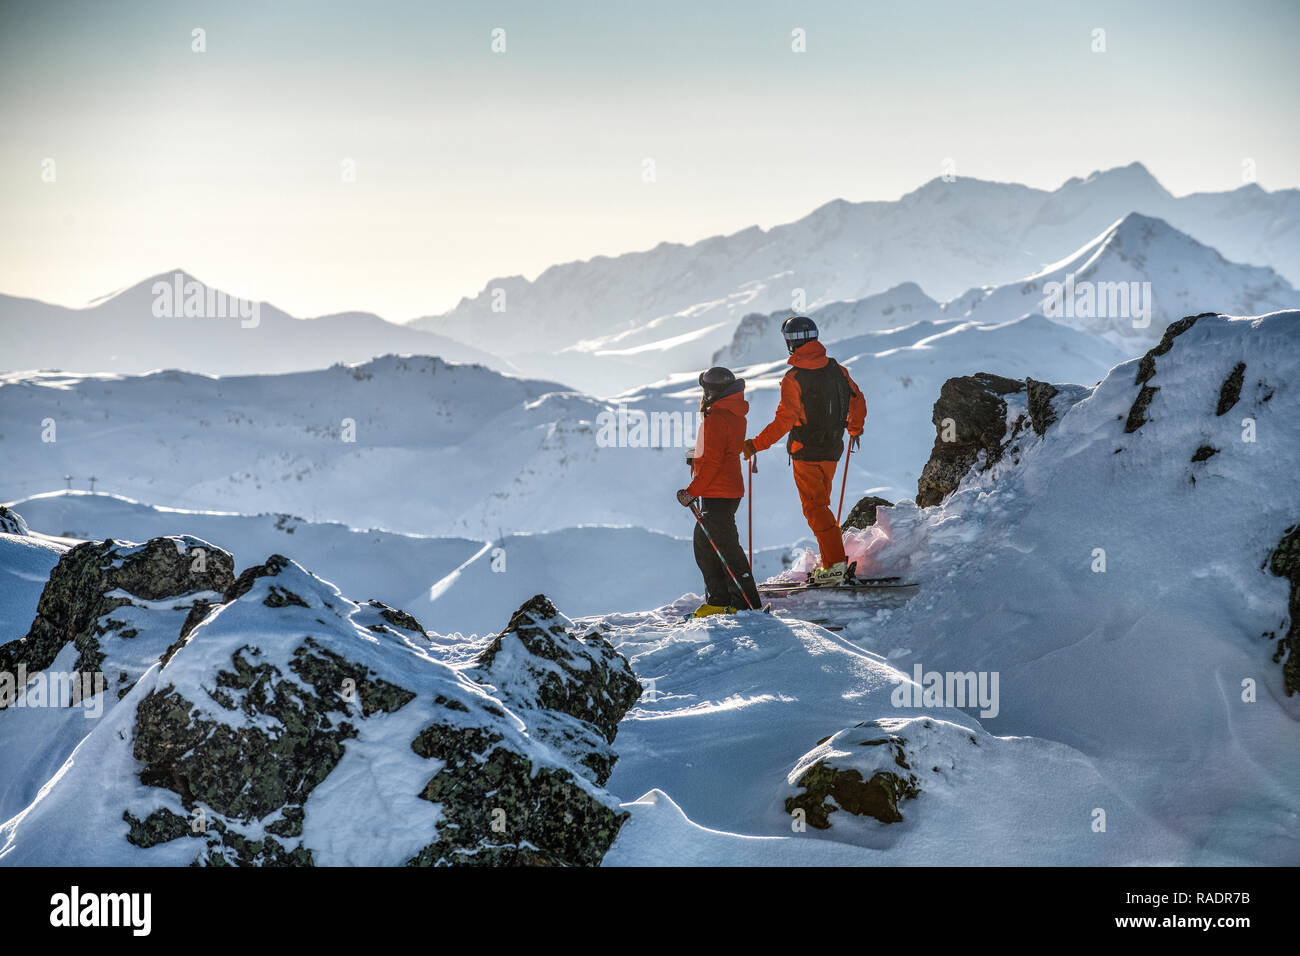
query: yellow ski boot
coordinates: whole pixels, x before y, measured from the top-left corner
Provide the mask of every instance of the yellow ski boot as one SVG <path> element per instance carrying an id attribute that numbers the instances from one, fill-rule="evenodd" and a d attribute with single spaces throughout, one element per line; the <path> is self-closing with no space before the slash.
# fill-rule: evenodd
<path id="1" fill-rule="evenodd" d="M 700 618 L 718 614 L 732 614 L 736 613 L 736 608 L 731 606 L 720 606 L 704 603 L 689 616 L 695 618 Z"/>

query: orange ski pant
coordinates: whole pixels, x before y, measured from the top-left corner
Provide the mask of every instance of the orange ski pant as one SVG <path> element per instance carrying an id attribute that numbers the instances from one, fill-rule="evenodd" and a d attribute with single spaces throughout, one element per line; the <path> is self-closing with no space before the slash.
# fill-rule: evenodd
<path id="1" fill-rule="evenodd" d="M 805 518 L 818 543 L 822 567 L 827 568 L 846 559 L 842 536 L 830 504 L 834 481 L 838 463 L 834 461 L 810 461 L 797 459 L 792 462 L 795 484 L 799 493 Z"/>

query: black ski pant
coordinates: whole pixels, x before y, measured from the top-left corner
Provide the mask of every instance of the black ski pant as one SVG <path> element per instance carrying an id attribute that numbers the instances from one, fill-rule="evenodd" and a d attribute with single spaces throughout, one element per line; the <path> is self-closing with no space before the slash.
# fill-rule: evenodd
<path id="1" fill-rule="evenodd" d="M 693 540 L 695 560 L 704 578 L 706 602 L 716 606 L 733 606 L 742 610 L 751 606 L 756 609 L 762 607 L 746 554 L 740 543 L 735 516 L 742 499 L 716 498 L 700 498 L 701 521 L 708 530 L 708 537 L 697 522 Z M 709 535 L 744 590 L 738 589 L 710 543 Z M 747 595 L 751 604 L 746 603 Z"/>

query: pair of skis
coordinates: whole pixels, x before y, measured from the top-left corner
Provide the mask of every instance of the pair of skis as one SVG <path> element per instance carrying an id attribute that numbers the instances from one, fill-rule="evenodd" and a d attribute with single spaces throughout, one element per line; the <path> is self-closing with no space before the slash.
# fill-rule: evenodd
<path id="1" fill-rule="evenodd" d="M 918 587 L 918 583 L 906 583 L 898 576 L 891 577 L 857 578 L 834 584 L 818 584 L 811 582 L 793 582 L 757 585 L 760 595 L 774 595 L 778 596 L 806 591 L 868 591 L 886 589 L 901 589 Z"/>

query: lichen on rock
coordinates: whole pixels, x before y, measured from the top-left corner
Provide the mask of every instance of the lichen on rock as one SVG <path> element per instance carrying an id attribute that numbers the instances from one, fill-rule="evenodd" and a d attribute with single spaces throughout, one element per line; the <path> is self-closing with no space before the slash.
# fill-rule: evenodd
<path id="1" fill-rule="evenodd" d="M 616 756 L 611 747 L 620 720 L 641 696 L 642 688 L 625 659 L 596 631 L 579 637 L 571 620 L 563 617 L 543 594 L 526 601 L 512 616 L 506 628 L 479 654 L 467 676 L 498 691 L 503 701 L 530 725 L 530 729 L 549 745 L 580 763 L 596 783 L 603 784 L 612 772 Z"/>
<path id="2" fill-rule="evenodd" d="M 443 768 L 431 778 L 420 796 L 441 806 L 441 819 L 437 825 L 438 837 L 407 862 L 416 866 L 476 865 L 556 865 L 591 866 L 599 864 L 629 814 L 610 801 L 598 799 L 575 775 L 561 768 L 540 766 L 510 745 L 503 735 L 487 727 L 471 728 L 451 723 L 430 725 L 410 745 L 418 755 L 443 762 Z"/>
<path id="3" fill-rule="evenodd" d="M 815 749 L 803 758 L 790 777 L 789 784 L 798 791 L 783 800 L 787 815 L 801 810 L 808 826 L 823 830 L 832 828 L 831 814 L 841 811 L 856 816 L 867 816 L 886 824 L 903 822 L 900 805 L 922 793 L 920 783 L 908 756 L 906 737 L 887 728 L 886 722 L 872 721 L 858 724 L 820 741 Z M 929 720 L 922 725 L 928 730 L 934 726 Z"/>
<path id="4" fill-rule="evenodd" d="M 1289 627 L 1287 632 L 1279 642 L 1279 650 L 1286 648 L 1286 654 L 1282 661 L 1285 688 L 1288 696 L 1300 691 L 1300 522 L 1285 531 L 1277 546 L 1270 555 L 1268 566 L 1271 574 L 1288 579 L 1290 586 L 1288 603 Z"/>
<path id="5" fill-rule="evenodd" d="M 1060 393 L 1056 386 L 1027 377 L 1025 381 L 1028 401 L 1028 410 L 1034 430 L 1039 436 L 1044 435 L 1046 431 L 1057 419 L 1052 400 Z"/>
<path id="6" fill-rule="evenodd" d="M 103 671 L 110 652 L 105 643 L 112 635 L 129 641 L 140 631 L 127 623 L 128 613 L 149 615 L 153 603 L 176 598 L 170 609 L 183 612 L 228 588 L 233 580 L 233 560 L 228 553 L 192 536 L 157 537 L 139 546 L 112 541 L 84 542 L 64 553 L 51 573 L 38 602 L 36 616 L 25 638 L 0 646 L 0 670 L 14 672 L 20 665 L 30 673 L 49 668 L 65 645 L 74 644 L 78 652 L 74 670 L 87 674 Z M 131 663 L 112 668 L 126 674 L 124 685 L 137 679 L 142 671 L 131 653 Z"/>
<path id="7" fill-rule="evenodd" d="M 1217 313 L 1202 313 L 1197 315 L 1187 316 L 1171 323 L 1166 328 L 1159 343 L 1144 354 L 1139 361 L 1134 384 L 1141 387 L 1126 417 L 1124 431 L 1127 435 L 1137 431 L 1148 421 L 1146 414 L 1160 387 L 1146 384 L 1156 375 L 1156 359 L 1168 353 L 1173 347 L 1175 340 L 1194 325 L 1198 320 Z"/>

